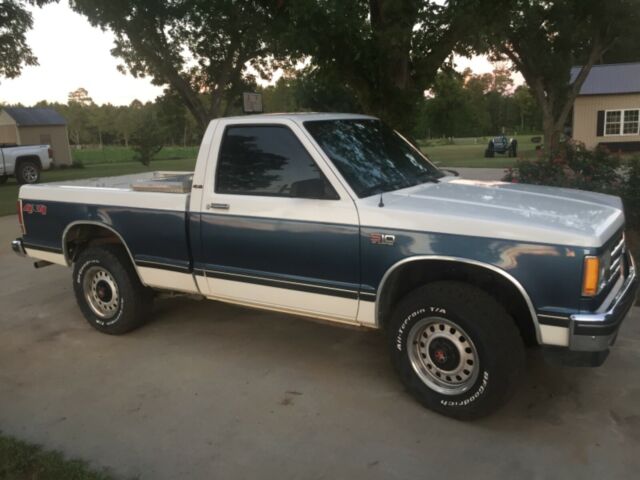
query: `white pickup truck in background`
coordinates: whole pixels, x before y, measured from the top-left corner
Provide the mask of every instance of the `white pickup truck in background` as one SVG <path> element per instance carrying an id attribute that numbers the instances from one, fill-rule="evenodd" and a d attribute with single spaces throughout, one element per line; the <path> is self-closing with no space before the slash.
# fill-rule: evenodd
<path id="1" fill-rule="evenodd" d="M 38 182 L 40 178 L 40 171 L 49 169 L 53 161 L 53 152 L 49 145 L 30 145 L 26 146 L 8 145 L 0 144 L 0 184 L 6 183 L 9 176 L 15 176 L 18 184 L 33 184 Z"/>

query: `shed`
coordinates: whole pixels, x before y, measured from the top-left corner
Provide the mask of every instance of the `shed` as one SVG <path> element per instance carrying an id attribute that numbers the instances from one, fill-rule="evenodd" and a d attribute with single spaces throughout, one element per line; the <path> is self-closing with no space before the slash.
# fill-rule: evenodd
<path id="1" fill-rule="evenodd" d="M 573 114 L 573 139 L 584 143 L 589 149 L 599 145 L 605 146 L 613 151 L 640 151 L 640 62 L 633 63 L 596 65 L 592 68 L 580 90 L 579 94 L 574 103 Z M 572 82 L 577 76 L 581 67 L 573 67 L 571 74 Z"/>
<path id="2" fill-rule="evenodd" d="M 50 145 L 53 151 L 53 160 L 56 165 L 70 165 L 72 161 L 68 138 L 66 120 L 55 110 L 48 108 L 4 107 L 0 113 L 0 144 L 15 144 L 22 145 L 45 144 Z"/>

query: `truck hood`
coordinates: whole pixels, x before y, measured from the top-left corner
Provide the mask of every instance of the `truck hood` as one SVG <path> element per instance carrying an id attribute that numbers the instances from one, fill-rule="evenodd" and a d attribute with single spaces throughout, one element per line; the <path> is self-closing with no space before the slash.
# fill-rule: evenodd
<path id="1" fill-rule="evenodd" d="M 501 182 L 476 181 L 445 176 L 439 183 L 428 183 L 393 192 L 383 193 L 384 208 L 378 208 L 378 196 L 365 199 L 368 207 L 361 214 L 363 225 L 455 234 L 593 248 L 602 246 L 610 237 L 624 225 L 624 214 L 621 199 L 613 196 L 578 190 Z"/>

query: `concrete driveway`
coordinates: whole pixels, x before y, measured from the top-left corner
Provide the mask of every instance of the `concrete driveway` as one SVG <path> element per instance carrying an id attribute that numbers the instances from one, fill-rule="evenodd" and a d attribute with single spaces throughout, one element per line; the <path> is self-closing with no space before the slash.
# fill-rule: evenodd
<path id="1" fill-rule="evenodd" d="M 151 479 L 199 478 L 347 479 L 466 478 L 475 479 L 638 478 L 640 463 L 640 309 L 634 308 L 607 363 L 599 369 L 574 369 L 546 366 L 536 350 L 529 353 L 528 372 L 516 397 L 506 408 L 489 418 L 472 423 L 456 422 L 425 410 L 406 394 L 391 368 L 381 334 L 320 324 L 284 315 L 259 312 L 218 303 L 175 298 L 158 302 L 154 322 L 124 337 L 109 337 L 90 329 L 75 306 L 69 270 L 54 266 L 39 270 L 9 252 L 8 243 L 16 234 L 15 217 L 0 217 L 0 430 L 89 461 L 96 466 L 110 466 L 116 474 Z"/>

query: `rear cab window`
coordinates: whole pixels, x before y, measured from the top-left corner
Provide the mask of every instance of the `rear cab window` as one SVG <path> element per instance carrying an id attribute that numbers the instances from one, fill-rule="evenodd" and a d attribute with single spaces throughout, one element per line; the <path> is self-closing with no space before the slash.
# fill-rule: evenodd
<path id="1" fill-rule="evenodd" d="M 339 197 L 304 146 L 290 129 L 283 125 L 232 125 L 225 128 L 218 158 L 214 192 L 222 194 L 265 196 L 318 199 L 338 199 Z"/>

